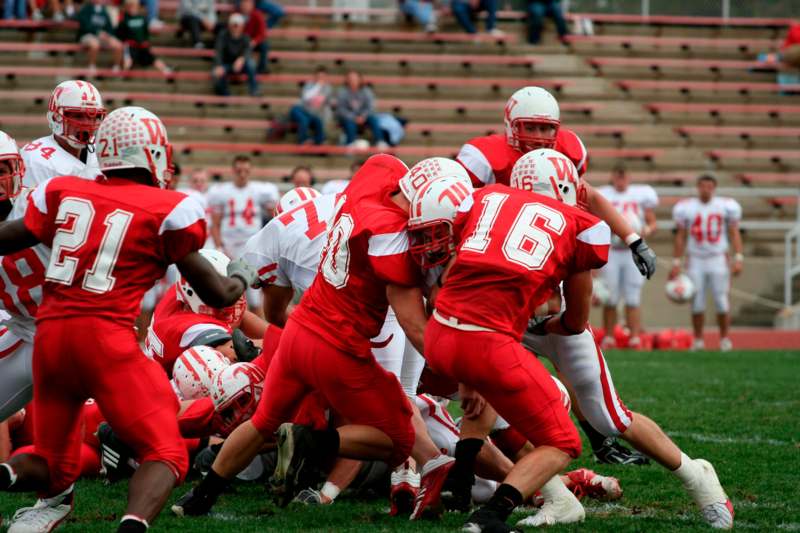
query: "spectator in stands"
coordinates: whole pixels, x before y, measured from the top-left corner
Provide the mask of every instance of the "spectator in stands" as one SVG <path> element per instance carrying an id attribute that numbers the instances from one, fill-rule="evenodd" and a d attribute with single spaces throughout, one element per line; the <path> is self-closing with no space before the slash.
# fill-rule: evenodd
<path id="1" fill-rule="evenodd" d="M 89 75 L 93 76 L 96 71 L 96 61 L 97 55 L 101 48 L 112 51 L 113 63 L 112 70 L 117 71 L 122 67 L 123 45 L 114 35 L 114 28 L 108 11 L 105 5 L 105 0 L 92 0 L 81 8 L 77 15 L 79 27 L 77 36 L 77 40 L 87 52 Z"/>
<path id="2" fill-rule="evenodd" d="M 545 16 L 550 16 L 554 21 L 560 40 L 569 34 L 566 22 L 564 17 L 562 5 L 560 0 L 528 0 L 527 12 L 528 16 L 528 42 L 531 44 L 539 44 L 543 25 L 543 20 Z"/>
<path id="3" fill-rule="evenodd" d="M 250 43 L 252 50 L 258 54 L 258 61 L 256 69 L 258 73 L 265 74 L 269 71 L 267 62 L 269 47 L 267 39 L 267 28 L 264 16 L 259 10 L 255 9 L 254 0 L 241 0 L 239 4 L 239 11 L 246 19 L 244 33 L 250 37 Z"/>
<path id="4" fill-rule="evenodd" d="M 299 102 L 291 108 L 289 118 L 297 127 L 298 144 L 304 144 L 312 142 L 317 145 L 321 145 L 325 140 L 325 123 L 331 111 L 331 102 L 333 90 L 327 78 L 327 69 L 323 66 L 318 66 L 315 71 L 314 78 L 304 83 L 301 93 Z M 309 128 L 313 129 L 313 140 L 309 138 Z"/>
<path id="5" fill-rule="evenodd" d="M 781 47 L 781 54 L 780 54 L 782 62 L 791 68 L 800 69 L 800 22 L 793 22 L 789 28 L 787 36 Z"/>
<path id="6" fill-rule="evenodd" d="M 255 70 L 250 56 L 251 52 L 250 39 L 244 32 L 245 18 L 239 13 L 232 13 L 229 18 L 227 29 L 221 31 L 216 40 L 214 66 L 212 73 L 216 94 L 226 96 L 230 95 L 228 80 L 229 74 L 243 74 L 247 77 L 248 89 L 251 96 L 256 96 L 260 93 Z"/>
<path id="7" fill-rule="evenodd" d="M 27 16 L 26 8 L 29 8 L 29 12 L 33 14 L 37 9 L 36 4 L 34 0 L 5 0 L 4 4 L 3 19 L 9 20 L 14 19 L 25 20 Z"/>
<path id="8" fill-rule="evenodd" d="M 259 0 L 256 7 L 267 16 L 266 25 L 267 23 L 267 28 L 272 28 L 277 25 L 280 20 L 285 16 L 285 12 L 283 6 L 276 2 L 272 2 L 267 0 Z"/>
<path id="9" fill-rule="evenodd" d="M 316 183 L 311 169 L 309 166 L 301 165 L 293 169 L 289 177 L 292 187 L 312 187 Z"/>
<path id="10" fill-rule="evenodd" d="M 496 25 L 497 0 L 452 0 L 451 7 L 452 12 L 457 21 L 467 33 L 476 35 L 477 31 L 473 21 L 479 12 L 486 11 L 485 27 L 488 34 L 495 36 L 503 35 L 503 32 L 495 27 Z"/>
<path id="11" fill-rule="evenodd" d="M 372 133 L 373 144 L 382 149 L 388 147 L 383 138 L 383 134 L 374 111 L 374 93 L 363 81 L 362 75 L 358 71 L 351 70 L 347 73 L 344 86 L 340 87 L 337 95 L 336 114 L 340 125 L 345 135 L 345 144 L 353 147 L 359 130 L 368 127 Z"/>
<path id="12" fill-rule="evenodd" d="M 159 0 L 143 0 L 143 4 L 146 8 L 146 17 L 150 31 L 158 31 L 162 29 L 164 25 L 164 22 L 158 18 L 159 10 Z"/>
<path id="13" fill-rule="evenodd" d="M 124 43 L 125 49 L 123 69 L 127 70 L 134 66 L 145 67 L 154 66 L 165 75 L 171 74 L 172 70 L 160 59 L 153 55 L 150 41 L 149 26 L 145 16 L 140 13 L 141 7 L 139 0 L 125 0 L 123 17 L 117 28 L 117 38 Z"/>
<path id="14" fill-rule="evenodd" d="M 407 16 L 412 18 L 422 25 L 425 31 L 430 33 L 438 31 L 437 17 L 437 13 L 432 0 L 400 0 L 400 10 Z"/>
<path id="15" fill-rule="evenodd" d="M 177 14 L 182 31 L 189 32 L 194 48 L 204 48 L 205 46 L 200 36 L 204 30 L 208 32 L 213 32 L 217 23 L 216 7 L 215 0 L 180 0 L 180 2 Z"/>
<path id="16" fill-rule="evenodd" d="M 72 0 L 59 0 L 49 0 L 50 10 L 53 22 L 63 22 L 66 18 L 75 16 L 75 8 Z M 43 18 L 41 13 L 38 8 L 36 0 L 32 0 L 31 4 L 32 19 L 39 20 Z"/>

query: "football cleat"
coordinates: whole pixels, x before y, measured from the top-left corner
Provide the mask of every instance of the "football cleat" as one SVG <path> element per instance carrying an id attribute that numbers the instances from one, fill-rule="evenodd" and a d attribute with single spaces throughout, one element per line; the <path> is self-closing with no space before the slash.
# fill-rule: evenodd
<path id="1" fill-rule="evenodd" d="M 100 443 L 101 465 L 106 478 L 109 483 L 114 483 L 120 480 L 130 478 L 138 467 L 138 464 L 133 457 L 133 450 L 126 444 L 117 437 L 113 430 L 107 422 L 102 422 L 98 427 L 96 435 Z"/>
<path id="2" fill-rule="evenodd" d="M 571 483 L 568 487 L 579 500 L 585 497 L 606 501 L 616 500 L 622 497 L 623 492 L 617 478 L 613 477 L 599 475 L 591 470 L 583 468 L 566 473 Z"/>
<path id="3" fill-rule="evenodd" d="M 732 529 L 734 520 L 734 509 L 732 504 L 721 485 L 713 466 L 707 461 L 703 459 L 695 459 L 694 461 L 699 470 L 699 476 L 691 482 L 683 484 L 698 506 L 705 520 L 712 528 L 721 529 Z"/>
<path id="4" fill-rule="evenodd" d="M 209 494 L 204 495 L 200 493 L 193 488 L 178 499 L 171 507 L 172 512 L 179 517 L 194 516 L 201 516 L 209 514 L 210 510 L 216 502 L 217 497 Z"/>
<path id="5" fill-rule="evenodd" d="M 571 492 L 565 492 L 564 496 L 554 500 L 545 501 L 545 502 L 536 514 L 527 517 L 517 522 L 516 526 L 527 527 L 535 527 L 582 522 L 585 517 L 585 511 L 583 507 L 576 497 Z"/>
<path id="6" fill-rule="evenodd" d="M 193 465 L 193 468 L 202 475 L 205 476 L 211 468 L 221 448 L 223 443 L 217 443 L 219 444 L 210 445 L 201 450 L 196 454 Z"/>
<path id="7" fill-rule="evenodd" d="M 393 516 L 410 514 L 414 507 L 414 503 L 420 488 L 420 475 L 411 468 L 407 460 L 404 464 L 392 472 L 390 478 L 391 482 L 390 499 L 390 515 Z"/>
<path id="8" fill-rule="evenodd" d="M 422 475 L 420 483 L 420 489 L 415 500 L 414 510 L 411 515 L 410 520 L 416 520 L 422 518 L 438 518 L 443 511 L 441 499 L 441 491 L 449 472 L 455 464 L 455 459 L 445 455 L 441 455 L 427 462 L 422 469 Z"/>
<path id="9" fill-rule="evenodd" d="M 278 454 L 276 468 L 271 483 L 278 488 L 280 506 L 284 507 L 289 504 L 297 493 L 310 487 L 317 477 L 316 469 L 312 465 L 312 458 L 316 456 L 310 427 L 291 423 L 283 423 L 277 432 Z"/>
<path id="10" fill-rule="evenodd" d="M 307 505 L 329 505 L 333 503 L 333 500 L 325 499 L 320 492 L 314 489 L 308 488 L 299 492 L 293 501 Z"/>
<path id="11" fill-rule="evenodd" d="M 692 352 L 705 350 L 705 345 L 704 340 L 699 338 L 695 338 L 692 343 L 690 350 Z"/>
<path id="12" fill-rule="evenodd" d="M 16 511 L 9 523 L 7 531 L 11 533 L 48 533 L 52 531 L 62 523 L 72 511 L 74 499 L 72 485 L 67 490 L 58 495 L 51 498 L 38 499 L 34 506 L 22 508 Z"/>
<path id="13" fill-rule="evenodd" d="M 724 352 L 728 352 L 732 350 L 733 348 L 733 344 L 730 338 L 726 337 L 720 339 L 720 351 Z"/>
<path id="14" fill-rule="evenodd" d="M 469 478 L 463 479 L 456 479 L 451 475 L 446 479 L 441 492 L 441 499 L 446 511 L 469 512 L 472 502 L 472 487 L 475 482 L 475 478 L 474 473 L 470 472 Z"/>
<path id="15" fill-rule="evenodd" d="M 605 464 L 632 465 L 648 465 L 650 462 L 649 458 L 637 451 L 629 449 L 621 444 L 613 437 L 607 437 L 601 446 L 593 450 L 595 459 L 598 463 Z"/>
<path id="16" fill-rule="evenodd" d="M 508 533 L 518 531 L 517 529 L 513 529 L 492 511 L 485 508 L 481 508 L 471 514 L 463 526 L 461 531 L 469 533 Z"/>

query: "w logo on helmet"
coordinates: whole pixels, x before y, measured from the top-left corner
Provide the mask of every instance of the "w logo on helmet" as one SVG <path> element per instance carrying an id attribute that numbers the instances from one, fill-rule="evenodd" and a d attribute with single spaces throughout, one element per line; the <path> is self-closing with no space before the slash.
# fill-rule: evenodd
<path id="1" fill-rule="evenodd" d="M 449 187 L 443 190 L 437 200 L 440 204 L 445 198 L 449 199 L 453 206 L 457 208 L 471 193 L 471 192 L 463 182 L 456 182 Z"/>
<path id="2" fill-rule="evenodd" d="M 142 118 L 140 119 L 148 131 L 150 139 L 150 144 L 162 145 L 162 146 L 167 144 L 166 132 L 165 131 L 162 123 L 159 119 L 153 118 Z"/>
<path id="3" fill-rule="evenodd" d="M 507 102 L 504 111 L 506 121 L 510 121 L 511 114 L 514 108 L 517 104 L 518 102 L 515 98 L 511 97 Z"/>
<path id="4" fill-rule="evenodd" d="M 556 172 L 555 178 L 560 181 L 567 180 L 574 183 L 576 180 L 574 165 L 568 159 L 561 157 L 548 157 L 548 158 Z"/>

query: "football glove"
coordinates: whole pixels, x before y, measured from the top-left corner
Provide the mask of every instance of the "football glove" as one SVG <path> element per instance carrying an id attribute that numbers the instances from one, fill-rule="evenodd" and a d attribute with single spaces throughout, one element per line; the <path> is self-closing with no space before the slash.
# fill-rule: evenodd
<path id="1" fill-rule="evenodd" d="M 557 315 L 548 315 L 546 316 L 538 317 L 534 317 L 529 320 L 527 330 L 528 333 L 535 335 L 543 336 L 547 334 L 545 328 L 546 323 L 550 320 Z"/>
<path id="2" fill-rule="evenodd" d="M 227 276 L 232 278 L 235 277 L 239 277 L 244 282 L 246 287 L 258 288 L 260 285 L 256 269 L 242 258 L 233 260 L 227 265 Z"/>
<path id="3" fill-rule="evenodd" d="M 651 248 L 646 244 L 641 237 L 629 245 L 632 252 L 633 259 L 635 264 L 642 275 L 649 279 L 653 276 L 656 270 L 657 257 Z"/>
<path id="4" fill-rule="evenodd" d="M 239 362 L 249 362 L 256 358 L 262 352 L 240 329 L 235 329 L 233 332 L 233 348 Z"/>

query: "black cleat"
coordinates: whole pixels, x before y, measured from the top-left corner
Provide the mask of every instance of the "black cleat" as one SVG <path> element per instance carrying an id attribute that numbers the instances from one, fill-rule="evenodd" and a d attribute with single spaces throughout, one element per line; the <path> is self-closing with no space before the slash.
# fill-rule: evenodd
<path id="1" fill-rule="evenodd" d="M 637 451 L 629 449 L 621 444 L 613 437 L 608 437 L 603 441 L 603 445 L 593 450 L 596 462 L 604 464 L 631 465 L 636 465 L 641 466 L 650 464 L 649 458 Z"/>
<path id="2" fill-rule="evenodd" d="M 256 346 L 251 339 L 247 338 L 245 334 L 239 329 L 233 330 L 232 339 L 234 351 L 239 362 L 249 362 L 256 358 L 261 353 L 261 349 Z"/>
<path id="3" fill-rule="evenodd" d="M 475 480 L 474 474 L 470 473 L 469 478 L 465 479 L 457 479 L 453 474 L 455 468 L 450 471 L 449 475 L 444 484 L 440 496 L 442 503 L 447 511 L 469 512 L 471 508 L 472 498 L 471 490 Z"/>
<path id="4" fill-rule="evenodd" d="M 283 507 L 287 506 L 299 492 L 312 486 L 320 476 L 314 462 L 316 455 L 312 431 L 309 426 L 287 423 L 283 423 L 276 434 L 278 443 L 276 468 L 271 482 L 277 489 L 279 496 L 279 505 Z"/>
<path id="5" fill-rule="evenodd" d="M 193 465 L 193 468 L 202 475 L 205 476 L 211 468 L 222 446 L 222 442 L 217 444 L 210 445 L 201 450 L 196 454 Z"/>
<path id="6" fill-rule="evenodd" d="M 462 527 L 461 531 L 468 533 L 508 533 L 516 532 L 520 531 L 511 527 L 491 510 L 485 508 L 481 508 L 472 513 Z"/>
<path id="7" fill-rule="evenodd" d="M 171 509 L 174 514 L 181 517 L 190 516 L 200 516 L 209 514 L 210 510 L 216 502 L 217 497 L 209 494 L 203 495 L 197 492 L 195 487 L 178 499 Z"/>
<path id="8" fill-rule="evenodd" d="M 108 483 L 114 483 L 120 480 L 130 478 L 138 467 L 138 463 L 133 459 L 133 450 L 116 436 L 111 427 L 107 422 L 103 422 L 98 426 L 96 434 L 100 443 L 101 465 Z"/>

